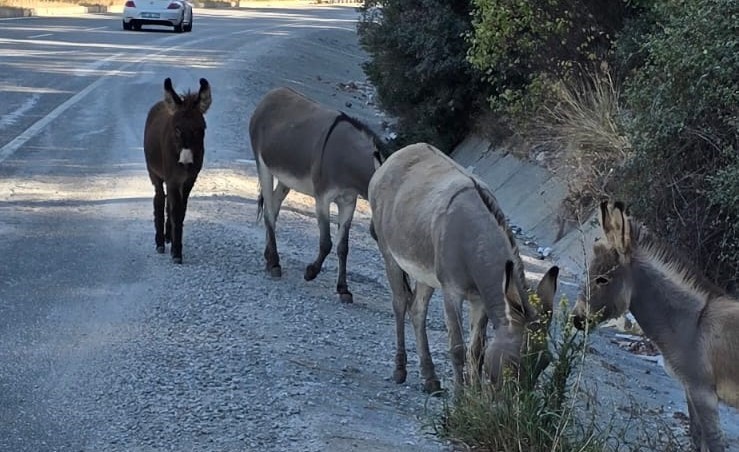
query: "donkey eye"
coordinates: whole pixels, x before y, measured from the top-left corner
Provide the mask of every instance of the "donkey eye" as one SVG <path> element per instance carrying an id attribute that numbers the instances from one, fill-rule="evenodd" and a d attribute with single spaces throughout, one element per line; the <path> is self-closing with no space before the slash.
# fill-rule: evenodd
<path id="1" fill-rule="evenodd" d="M 598 276 L 595 280 L 596 284 L 601 285 L 603 285 L 608 284 L 609 280 L 607 277 L 603 276 Z"/>
<path id="2" fill-rule="evenodd" d="M 175 127 L 175 133 L 178 138 L 181 137 L 181 129 L 177 127 L 176 129 Z"/>

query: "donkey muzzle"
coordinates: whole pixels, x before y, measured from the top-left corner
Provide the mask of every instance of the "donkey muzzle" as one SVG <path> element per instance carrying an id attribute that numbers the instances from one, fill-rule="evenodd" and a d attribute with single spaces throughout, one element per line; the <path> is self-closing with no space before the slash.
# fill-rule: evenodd
<path id="1" fill-rule="evenodd" d="M 184 148 L 180 150 L 178 163 L 186 167 L 193 164 L 194 163 L 194 159 L 192 150 L 188 148 Z"/>
<path id="2" fill-rule="evenodd" d="M 574 315 L 572 321 L 573 319 L 573 324 L 577 330 L 578 330 L 582 331 L 586 329 L 587 320 L 586 320 L 585 316 L 578 315 Z"/>

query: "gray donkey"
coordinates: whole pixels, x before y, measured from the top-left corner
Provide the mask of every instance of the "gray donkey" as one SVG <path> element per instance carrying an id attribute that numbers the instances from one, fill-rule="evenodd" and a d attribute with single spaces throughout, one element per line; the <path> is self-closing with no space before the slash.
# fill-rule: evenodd
<path id="1" fill-rule="evenodd" d="M 280 206 L 291 189 L 315 198 L 315 207 L 320 234 L 319 255 L 305 270 L 304 279 L 310 281 L 316 277 L 332 247 L 330 228 L 330 203 L 337 203 L 339 224 L 337 254 L 339 259 L 337 289 L 342 302 L 352 303 L 353 297 L 346 283 L 346 266 L 349 231 L 358 196 L 366 198 L 370 179 L 381 160 L 384 142 L 364 124 L 340 111 L 326 107 L 289 88 L 275 88 L 267 93 L 257 106 L 250 120 L 249 133 L 259 176 L 260 192 L 258 203 L 259 216 L 263 211 L 266 230 L 266 244 L 264 254 L 267 270 L 274 278 L 282 275 L 277 248 L 275 230 Z"/>
<path id="2" fill-rule="evenodd" d="M 600 321 L 617 317 L 630 310 L 648 338 L 652 340 L 663 354 L 667 371 L 681 382 L 685 390 L 690 420 L 690 436 L 696 449 L 713 452 L 725 451 L 725 445 L 720 427 L 718 405 L 719 399 L 739 409 L 739 301 L 728 296 L 693 270 L 678 256 L 652 234 L 640 223 L 628 217 L 623 203 L 617 202 L 613 205 L 605 202 L 600 205 L 600 221 L 605 240 L 596 242 L 589 266 L 588 283 L 573 312 L 576 327 L 585 328 L 588 320 L 595 318 Z"/>
<path id="3" fill-rule="evenodd" d="M 463 385 L 466 354 L 462 330 L 462 304 L 465 299 L 470 301 L 471 322 L 470 353 L 478 366 L 482 363 L 491 380 L 498 381 L 502 365 L 517 362 L 526 325 L 541 316 L 529 303 L 523 267 L 516 243 L 494 196 L 485 184 L 430 144 L 420 143 L 405 147 L 392 154 L 374 174 L 369 186 L 369 199 L 373 214 L 372 227 L 385 262 L 387 275 L 393 295 L 397 342 L 395 382 L 405 382 L 407 360 L 404 328 L 405 314 L 409 310 L 415 332 L 425 391 L 436 392 L 440 387 L 429 350 L 426 328 L 427 304 L 435 288 L 443 291 L 450 352 L 457 386 Z M 550 318 L 558 270 L 554 266 L 544 277 L 539 287 L 546 324 Z M 495 339 L 485 347 L 485 332 L 489 318 L 496 330 Z M 409 276 L 415 279 L 415 290 L 411 290 Z"/>

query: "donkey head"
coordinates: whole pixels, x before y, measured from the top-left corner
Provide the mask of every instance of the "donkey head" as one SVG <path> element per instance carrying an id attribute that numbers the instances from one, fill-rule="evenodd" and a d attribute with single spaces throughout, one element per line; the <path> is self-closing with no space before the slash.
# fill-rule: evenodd
<path id="1" fill-rule="evenodd" d="M 172 126 L 178 163 L 186 167 L 199 171 L 202 166 L 204 153 L 204 140 L 206 125 L 204 116 L 211 104 L 211 93 L 210 86 L 207 80 L 203 78 L 200 79 L 200 88 L 197 94 L 188 92 L 182 97 L 175 92 L 170 78 L 166 78 L 164 82 L 164 103 L 172 115 Z"/>
<path id="2" fill-rule="evenodd" d="M 486 349 L 484 363 L 484 371 L 497 386 L 502 383 L 505 369 L 509 368 L 520 379 L 525 378 L 525 382 L 534 383 L 541 372 L 548 366 L 550 359 L 548 349 L 548 333 L 552 318 L 554 297 L 557 287 L 558 267 L 554 266 L 550 268 L 540 281 L 536 290 L 537 298 L 533 299 L 533 303 L 521 299 L 520 293 L 514 281 L 514 263 L 510 260 L 506 262 L 503 290 L 505 295 L 507 323 L 498 328 L 493 339 Z"/>
<path id="3" fill-rule="evenodd" d="M 607 202 L 603 202 L 600 207 L 600 222 L 605 239 L 605 243 L 601 240 L 594 245 L 592 257 L 588 267 L 588 278 L 587 285 L 580 295 L 573 311 L 574 325 L 579 329 L 584 329 L 588 320 L 594 319 L 598 322 L 618 317 L 623 314 L 629 309 L 631 294 L 631 271 L 630 267 L 632 246 L 631 227 L 623 202 L 617 202 L 612 206 Z"/>

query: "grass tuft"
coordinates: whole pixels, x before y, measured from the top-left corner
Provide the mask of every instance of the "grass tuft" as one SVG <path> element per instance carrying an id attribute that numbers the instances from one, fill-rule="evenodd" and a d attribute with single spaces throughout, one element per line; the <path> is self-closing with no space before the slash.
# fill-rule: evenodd
<path id="1" fill-rule="evenodd" d="M 579 388 L 579 376 L 575 372 L 581 365 L 585 350 L 585 335 L 577 332 L 567 314 L 567 300 L 563 298 L 560 313 L 552 330 L 562 337 L 553 344 L 554 359 L 538 383 L 515 378 L 511 372 L 505 376 L 501 387 L 497 388 L 481 379 L 479 375 L 470 374 L 470 384 L 458 390 L 452 399 L 445 399 L 440 418 L 435 424 L 437 434 L 471 450 L 506 451 L 552 451 L 573 452 L 602 451 L 607 448 L 607 438 L 591 424 L 582 424 L 574 415 L 575 405 L 570 396 Z M 537 351 L 541 339 L 534 336 L 533 342 L 528 345 L 530 351 L 522 356 L 522 375 L 526 375 L 526 370 L 536 365 L 539 355 Z"/>
<path id="2" fill-rule="evenodd" d="M 529 128 L 532 142 L 555 151 L 557 172 L 567 176 L 569 193 L 563 203 L 568 220 L 572 220 L 588 211 L 611 192 L 617 170 L 632 155 L 632 145 L 620 126 L 624 116 L 619 100 L 620 96 L 619 85 L 609 74 L 607 68 L 592 74 L 580 81 L 560 81 L 552 84 L 548 95 L 549 101 L 542 107 Z"/>

